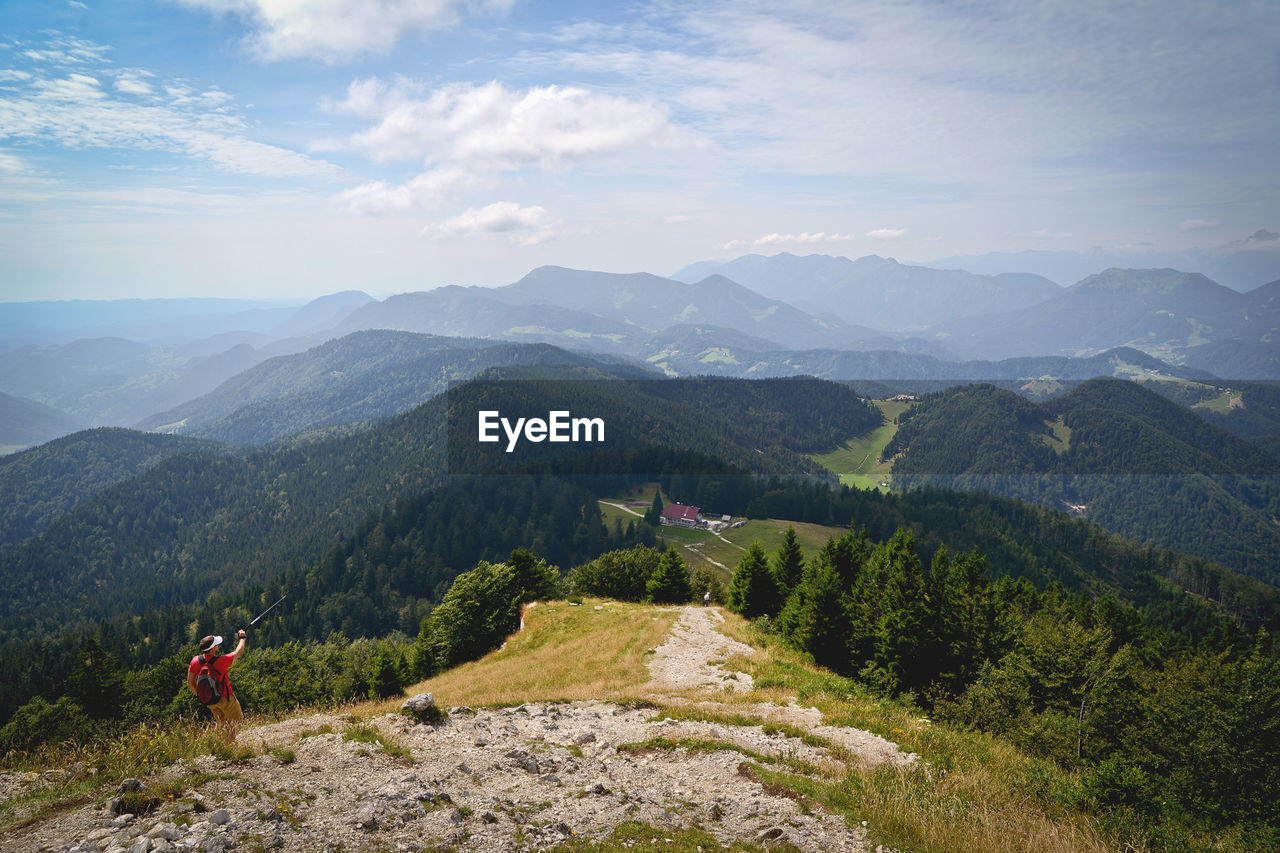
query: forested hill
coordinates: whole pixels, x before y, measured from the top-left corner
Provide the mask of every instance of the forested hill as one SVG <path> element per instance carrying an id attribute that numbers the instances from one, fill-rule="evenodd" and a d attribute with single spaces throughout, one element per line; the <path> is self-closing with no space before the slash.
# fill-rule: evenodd
<path id="1" fill-rule="evenodd" d="M 116 428 L 102 428 L 75 433 L 14 455 L 0 457 L 0 551 L 7 550 L 40 531 L 80 502 L 115 484 L 134 477 L 174 455 L 199 451 L 218 452 L 216 444 L 195 439 L 151 434 Z"/>
<path id="2" fill-rule="evenodd" d="M 464 380 L 484 370 L 499 366 L 605 366 L 612 374 L 645 375 L 645 370 L 637 366 L 631 369 L 602 357 L 581 355 L 544 344 L 505 343 L 386 330 L 355 332 L 300 353 L 273 358 L 233 377 L 208 394 L 145 420 L 138 427 L 198 436 L 242 446 L 262 445 L 306 429 L 384 418 L 411 409 L 444 390 L 450 382 Z"/>
<path id="3" fill-rule="evenodd" d="M 1207 391 L 1190 402 L 1206 420 L 1227 430 L 1280 457 L 1280 385 L 1260 383 L 1233 383 L 1232 389 L 1236 393 L 1217 398 L 1218 407 L 1214 407 Z"/>
<path id="4" fill-rule="evenodd" d="M 1270 556 L 1280 550 L 1280 529 L 1273 520 L 1280 514 L 1280 459 L 1133 382 L 1097 378 L 1048 403 L 1036 404 L 988 385 L 959 387 L 924 397 L 908 414 L 884 455 L 897 457 L 893 469 L 895 487 L 931 485 L 990 491 L 1084 512 L 1091 520 L 1117 533 L 1208 558 L 1271 583 L 1280 579 Z"/>
<path id="5" fill-rule="evenodd" d="M 546 369 L 516 381 L 467 383 L 411 411 L 354 434 L 241 455 L 200 452 L 180 454 L 92 496 L 50 524 L 43 532 L 0 558 L 0 643 L 23 632 L 45 633 L 64 623 L 95 620 L 169 604 L 202 602 L 210 593 L 270 579 L 289 566 L 309 563 L 342 538 L 370 511 L 419 494 L 451 473 L 446 456 L 448 407 L 455 407 L 458 422 L 473 430 L 477 410 L 483 406 L 536 406 L 544 418 L 549 409 L 562 408 L 605 420 L 613 447 L 657 445 L 693 449 L 722 458 L 744 471 L 777 476 L 826 476 L 804 454 L 836 446 L 846 435 L 870 430 L 880 422 L 880 413 L 844 386 L 818 380 L 583 380 L 602 375 L 599 371 Z M 34 513 L 45 498 L 38 492 L 14 494 L 13 512 Z M 51 470 L 73 469 L 72 456 L 53 452 L 47 463 Z M 527 459 L 495 445 L 500 465 Z"/>

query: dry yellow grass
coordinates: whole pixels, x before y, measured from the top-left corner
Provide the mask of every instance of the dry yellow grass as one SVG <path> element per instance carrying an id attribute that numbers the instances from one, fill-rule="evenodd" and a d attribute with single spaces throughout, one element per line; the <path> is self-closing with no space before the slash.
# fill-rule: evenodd
<path id="1" fill-rule="evenodd" d="M 524 630 L 510 637 L 505 648 L 409 688 L 406 693 L 432 692 L 440 706 L 480 706 L 538 701 L 628 698 L 637 695 L 649 676 L 645 664 L 645 653 L 662 643 L 679 611 L 669 608 L 587 599 L 577 606 L 561 601 L 539 603 L 526 613 Z"/>
<path id="2" fill-rule="evenodd" d="M 1095 818 L 1077 807 L 1076 779 L 1049 762 L 1023 754 L 1012 745 L 989 735 L 934 724 L 909 705 L 874 697 L 850 681 L 819 668 L 738 617 L 727 613 L 722 632 L 757 649 L 754 655 L 734 659 L 732 665 L 749 673 L 764 691 L 794 695 L 800 703 L 821 709 L 825 723 L 870 730 L 923 757 L 915 767 L 882 766 L 875 770 L 858 770 L 834 784 L 762 770 L 767 779 L 796 789 L 838 811 L 874 826 L 879 840 L 898 848 L 933 851 L 990 851 L 994 853 L 1099 853 L 1125 847 L 1108 837 Z"/>

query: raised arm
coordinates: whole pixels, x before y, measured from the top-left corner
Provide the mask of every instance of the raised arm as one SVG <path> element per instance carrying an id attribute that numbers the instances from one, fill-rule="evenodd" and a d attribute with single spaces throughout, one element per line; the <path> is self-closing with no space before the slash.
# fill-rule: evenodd
<path id="1" fill-rule="evenodd" d="M 235 649 L 229 655 L 233 661 L 238 659 L 239 655 L 245 650 L 246 644 L 246 632 L 242 628 L 237 635 L 239 640 Z"/>

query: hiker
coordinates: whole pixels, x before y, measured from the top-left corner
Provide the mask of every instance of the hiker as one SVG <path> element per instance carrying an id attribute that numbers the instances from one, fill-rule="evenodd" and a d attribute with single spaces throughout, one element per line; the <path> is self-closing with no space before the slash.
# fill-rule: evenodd
<path id="1" fill-rule="evenodd" d="M 246 631 L 240 630 L 237 635 L 239 641 L 234 651 L 224 655 L 220 649 L 223 637 L 211 635 L 202 639 L 200 645 L 201 654 L 193 658 L 189 666 L 187 683 L 192 692 L 206 704 L 230 744 L 235 742 L 242 715 L 241 706 L 231 687 L 228 671 L 245 649 Z M 202 680 L 202 671 L 207 668 L 208 672 Z"/>
<path id="2" fill-rule="evenodd" d="M 703 600 L 703 605 L 704 607 L 709 605 L 711 600 L 711 593 L 709 589 L 704 595 Z"/>

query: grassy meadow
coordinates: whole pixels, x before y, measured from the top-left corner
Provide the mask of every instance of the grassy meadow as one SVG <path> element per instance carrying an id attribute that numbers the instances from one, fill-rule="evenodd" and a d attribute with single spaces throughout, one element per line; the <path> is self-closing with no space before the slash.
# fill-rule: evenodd
<path id="1" fill-rule="evenodd" d="M 839 477 L 842 484 L 862 489 L 883 489 L 882 483 L 890 483 L 892 461 L 880 461 L 880 455 L 897 431 L 896 417 L 913 405 L 909 401 L 889 400 L 873 401 L 885 417 L 885 422 L 871 433 L 851 438 L 844 442 L 841 447 L 824 454 L 814 454 L 810 457 Z"/>

